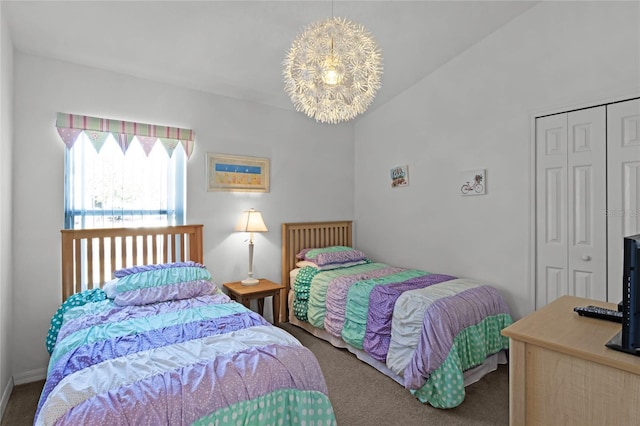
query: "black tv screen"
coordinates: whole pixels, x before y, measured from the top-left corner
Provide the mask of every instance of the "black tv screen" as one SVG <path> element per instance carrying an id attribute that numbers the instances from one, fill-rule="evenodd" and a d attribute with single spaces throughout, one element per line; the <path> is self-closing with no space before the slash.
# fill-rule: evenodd
<path id="1" fill-rule="evenodd" d="M 624 238 L 623 280 L 622 284 L 623 288 L 623 299 L 622 304 L 623 314 L 622 329 L 620 333 L 615 336 L 605 345 L 611 348 L 640 356 L 640 249 L 640 234 Z"/>

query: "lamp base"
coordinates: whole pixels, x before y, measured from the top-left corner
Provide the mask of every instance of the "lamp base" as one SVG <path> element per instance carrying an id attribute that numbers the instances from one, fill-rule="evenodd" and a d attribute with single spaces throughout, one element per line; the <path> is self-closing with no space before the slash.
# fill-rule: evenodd
<path id="1" fill-rule="evenodd" d="M 257 285 L 259 282 L 259 280 L 254 278 L 247 278 L 241 281 L 241 283 L 242 285 L 249 286 Z"/>

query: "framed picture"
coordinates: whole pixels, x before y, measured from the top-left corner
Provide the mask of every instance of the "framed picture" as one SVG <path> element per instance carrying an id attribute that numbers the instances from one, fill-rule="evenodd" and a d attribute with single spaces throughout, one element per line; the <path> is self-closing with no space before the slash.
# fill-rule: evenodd
<path id="1" fill-rule="evenodd" d="M 405 186 L 408 186 L 409 182 L 408 165 L 399 166 L 395 167 L 390 170 L 391 186 L 393 188 Z"/>
<path id="2" fill-rule="evenodd" d="M 258 192 L 269 192 L 269 158 L 263 158 L 212 153 L 207 153 L 207 173 L 208 191 Z"/>
<path id="3" fill-rule="evenodd" d="M 460 191 L 461 195 L 465 196 L 478 195 L 482 195 L 486 193 L 486 173 L 485 169 L 477 169 L 479 170 L 474 170 L 462 172 L 460 178 Z"/>

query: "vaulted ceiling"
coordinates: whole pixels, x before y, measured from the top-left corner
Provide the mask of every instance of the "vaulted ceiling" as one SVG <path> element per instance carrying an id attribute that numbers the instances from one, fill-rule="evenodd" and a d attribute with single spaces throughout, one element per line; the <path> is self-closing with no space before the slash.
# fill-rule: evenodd
<path id="1" fill-rule="evenodd" d="M 454 57 L 533 6 L 536 2 L 520 1 L 317 1 L 173 1 L 3 1 L 3 11 L 8 20 L 15 48 L 24 52 L 104 69 L 202 91 L 288 109 L 293 107 L 283 88 L 282 65 L 285 55 L 295 37 L 310 23 L 332 16 L 340 16 L 362 24 L 372 33 L 382 51 L 384 71 L 382 85 L 370 111 L 402 92 Z"/>

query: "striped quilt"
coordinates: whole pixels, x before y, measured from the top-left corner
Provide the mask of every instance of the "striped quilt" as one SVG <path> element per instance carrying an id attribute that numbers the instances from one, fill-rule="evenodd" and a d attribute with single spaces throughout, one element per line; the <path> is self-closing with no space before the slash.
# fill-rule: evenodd
<path id="1" fill-rule="evenodd" d="M 386 364 L 388 368 L 403 379 L 405 387 L 421 400 L 439 408 L 453 408 L 464 400 L 464 371 L 482 364 L 487 357 L 508 348 L 508 339 L 499 332 L 512 322 L 509 309 L 499 292 L 493 287 L 477 281 L 423 271 L 389 266 L 382 263 L 369 262 L 355 266 L 323 271 L 310 266 L 302 267 L 297 274 L 293 289 L 294 295 L 293 308 L 296 318 L 324 330 L 355 348 L 363 350 L 373 358 Z"/>
<path id="2" fill-rule="evenodd" d="M 201 425 L 291 424 L 295 422 L 310 424 L 335 424 L 335 417 L 328 397 L 326 384 L 316 358 L 292 336 L 223 294 L 217 294 L 137 306 L 117 306 L 109 299 L 84 304 L 66 311 L 51 355 L 46 382 L 38 405 L 34 424 L 39 425 Z"/>

